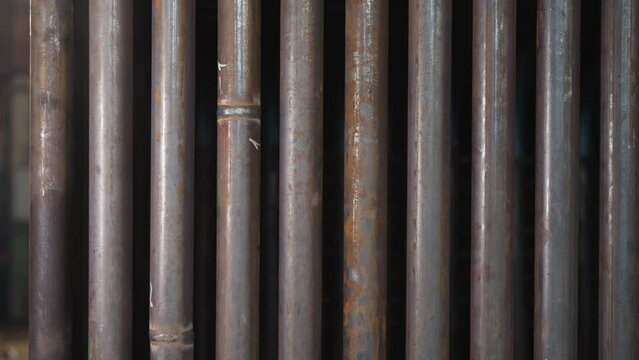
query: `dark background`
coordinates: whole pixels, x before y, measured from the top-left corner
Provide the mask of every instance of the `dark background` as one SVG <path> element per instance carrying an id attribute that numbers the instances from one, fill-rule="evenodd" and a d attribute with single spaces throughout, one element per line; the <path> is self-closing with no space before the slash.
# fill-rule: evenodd
<path id="1" fill-rule="evenodd" d="M 196 359 L 212 359 L 214 353 L 216 55 L 216 0 L 197 0 L 197 55 L 196 55 L 195 338 Z M 343 131 L 344 130 L 344 1 L 325 0 L 325 54 L 324 54 L 324 228 L 323 228 L 323 354 L 325 359 L 340 359 L 342 339 Z M 451 359 L 468 359 L 470 297 L 471 79 L 472 78 L 472 0 L 453 0 L 452 66 L 452 199 L 451 266 Z M 579 359 L 595 359 L 597 355 L 597 317 L 598 196 L 599 187 L 599 51 L 600 51 L 600 0 L 583 1 L 581 46 L 580 218 L 579 238 Z M 536 0 L 519 0 L 517 9 L 516 211 L 516 359 L 533 359 L 534 270 L 535 59 L 536 60 Z M 405 355 L 406 157 L 408 0 L 389 0 L 389 99 L 388 137 L 388 359 L 400 359 Z M 261 258 L 260 261 L 260 359 L 277 359 L 278 167 L 279 167 L 279 0 L 262 0 L 262 180 Z M 150 64 L 151 56 L 151 1 L 134 1 L 134 319 L 133 319 L 135 360 L 148 358 L 149 186 L 150 180 Z M 74 150 L 72 153 L 74 341 L 75 359 L 87 358 L 88 5 L 86 0 L 75 0 L 76 110 L 71 128 Z M 26 314 L 10 316 L 6 309 L 13 290 L 8 269 L 17 260 L 11 258 L 11 239 L 17 232 L 8 217 L 9 186 L 0 187 L 0 336 L 26 327 Z M 13 68 L 0 61 L 0 131 L 11 121 L 6 105 Z M 11 175 L 8 167 L 0 167 L 0 181 L 8 181 Z M 12 142 L 7 132 L 0 132 L 0 145 Z M 5 17 L 25 16 L 24 12 L 4 12 Z M 0 50 L 11 48 L 3 36 Z"/>

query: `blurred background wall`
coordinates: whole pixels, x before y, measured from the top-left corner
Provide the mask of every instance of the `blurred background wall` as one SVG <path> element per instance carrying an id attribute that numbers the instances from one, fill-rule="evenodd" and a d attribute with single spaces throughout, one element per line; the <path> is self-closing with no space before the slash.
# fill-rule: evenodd
<path id="1" fill-rule="evenodd" d="M 28 224 L 29 203 L 28 186 L 29 182 L 28 170 L 29 94 L 29 0 L 1 0 L 0 5 L 0 359 L 26 359 L 27 304 Z"/>

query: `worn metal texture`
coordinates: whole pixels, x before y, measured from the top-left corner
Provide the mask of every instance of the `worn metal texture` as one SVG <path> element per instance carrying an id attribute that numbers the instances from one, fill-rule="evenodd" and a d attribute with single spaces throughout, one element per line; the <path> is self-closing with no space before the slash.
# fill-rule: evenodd
<path id="1" fill-rule="evenodd" d="M 217 132 L 217 274 L 216 311 L 216 359 L 258 359 L 259 307 L 260 163 L 260 0 L 231 0 L 218 2 L 218 89 Z"/>
<path id="2" fill-rule="evenodd" d="M 408 174 L 407 249 L 406 349 L 408 359 L 449 359 L 449 281 L 451 136 L 451 46 L 452 2 L 445 0 L 412 0 L 409 4 L 409 80 L 408 115 Z"/>
<path id="3" fill-rule="evenodd" d="M 149 335 L 152 359 L 193 359 L 193 240 L 194 135 L 195 63 L 195 0 L 159 0 L 153 2 L 152 15 L 152 70 L 151 209 L 149 323 Z"/>
<path id="4" fill-rule="evenodd" d="M 388 107 L 387 102 L 388 66 L 388 0 L 347 0 L 346 4 L 345 67 L 345 163 L 344 188 L 344 308 L 343 359 L 386 359 L 386 324 L 387 184 L 387 153 Z"/>
<path id="5" fill-rule="evenodd" d="M 473 12 L 473 83 L 472 108 L 473 112 L 472 139 L 471 259 L 470 350 L 470 358 L 474 360 L 489 359 L 509 359 L 513 357 L 514 328 L 513 257 L 514 235 L 514 168 L 515 68 L 516 8 L 515 0 L 474 0 Z"/>
<path id="6" fill-rule="evenodd" d="M 283 0 L 281 4 L 280 97 L 281 122 L 280 129 L 280 211 L 279 322 L 278 343 L 279 359 L 321 359 L 322 271 L 322 252 L 323 106 L 323 0 Z"/>
<path id="7" fill-rule="evenodd" d="M 45 0 L 31 0 L 31 53 L 30 76 L 31 80 L 30 127 L 30 226 L 29 257 L 29 354 L 31 359 L 67 359 L 71 357 L 71 330 L 69 280 L 67 270 L 68 226 L 68 207 L 69 137 L 68 130 L 72 113 L 73 93 L 72 71 L 73 23 L 72 0 L 49 1 Z"/>
<path id="8" fill-rule="evenodd" d="M 580 0 L 541 0 L 538 4 L 537 98 L 535 234 L 535 359 L 577 359 L 578 259 L 578 215 L 579 115 Z"/>
<path id="9" fill-rule="evenodd" d="M 89 4 L 89 102 L 90 106 L 89 133 L 89 337 L 88 354 L 90 359 L 130 359 L 132 355 L 132 132 L 132 75 L 133 9 L 131 0 L 92 0 Z"/>
<path id="10" fill-rule="evenodd" d="M 615 359 L 639 359 L 639 228 L 637 220 L 639 215 L 639 157 L 637 139 L 639 131 L 639 4 L 636 0 L 611 0 L 602 2 L 601 85 L 601 123 L 600 262 L 600 309 L 599 358 L 604 360 Z"/>

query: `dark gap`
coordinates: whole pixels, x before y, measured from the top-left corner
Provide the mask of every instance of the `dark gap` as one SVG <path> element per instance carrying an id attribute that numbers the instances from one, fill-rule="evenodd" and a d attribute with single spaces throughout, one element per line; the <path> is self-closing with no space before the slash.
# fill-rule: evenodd
<path id="1" fill-rule="evenodd" d="M 344 134 L 344 85 L 345 9 L 343 0 L 326 0 L 324 15 L 324 92 L 323 171 L 323 226 L 322 315 L 322 354 L 324 359 L 342 359 L 342 330 L 343 242 L 343 226 Z"/>
<path id="2" fill-rule="evenodd" d="M 406 314 L 406 225 L 407 203 L 406 199 L 407 169 L 407 128 L 408 60 L 408 1 L 391 1 L 389 6 L 388 65 L 388 191 L 387 266 L 387 355 L 396 358 L 405 358 Z"/>
<path id="3" fill-rule="evenodd" d="M 471 176 L 471 147 L 472 115 L 471 111 L 472 53 L 472 1 L 453 1 L 452 39 L 452 140 L 451 159 L 452 163 L 451 192 L 451 233 L 450 256 L 450 359 L 469 359 L 469 344 L 470 268 Z"/>
<path id="4" fill-rule="evenodd" d="M 149 359 L 149 343 L 148 339 L 149 321 L 149 265 L 150 213 L 150 184 L 151 134 L 151 36 L 151 2 L 145 1 L 135 1 L 133 10 L 133 127 L 133 266 L 133 333 L 132 346 L 134 357 L 138 359 Z"/>
<path id="5" fill-rule="evenodd" d="M 580 123 L 580 168 L 579 181 L 580 185 L 579 202 L 579 275 L 578 340 L 578 358 L 586 360 L 598 358 L 598 295 L 599 213 L 600 141 L 599 130 L 600 120 L 600 78 L 601 0 L 582 2 L 581 23 Z"/>
<path id="6" fill-rule="evenodd" d="M 215 352 L 215 310 L 216 258 L 216 199 L 215 195 L 216 173 L 216 111 L 217 81 L 217 0 L 196 0 L 196 34 L 195 123 L 195 153 L 194 234 L 194 358 L 198 360 L 213 359 Z"/>
<path id="7" fill-rule="evenodd" d="M 515 167 L 515 211 L 514 282 L 515 302 L 514 307 L 515 315 L 514 343 L 515 360 L 533 359 L 534 318 L 535 214 L 535 190 L 536 92 L 536 16 L 530 16 L 537 13 L 537 2 L 533 1 L 519 2 L 517 8 L 516 82 Z"/>
<path id="8" fill-rule="evenodd" d="M 261 27 L 262 31 L 261 46 L 261 108 L 262 112 L 261 133 L 261 208 L 260 263 L 260 331 L 259 349 L 260 359 L 265 360 L 276 360 L 278 353 L 278 266 L 279 238 L 278 234 L 279 194 L 279 74 L 279 18 L 280 11 L 279 0 L 262 0 Z"/>
<path id="9" fill-rule="evenodd" d="M 88 136 L 89 92 L 89 67 L 88 38 L 89 34 L 88 1 L 76 0 L 74 4 L 74 42 L 72 70 L 73 74 L 74 90 L 73 115 L 69 128 L 69 139 L 71 143 L 69 177 L 70 200 L 68 225 L 69 243 L 68 254 L 70 273 L 69 282 L 72 298 L 72 355 L 74 359 L 86 359 L 88 350 L 88 148 L 89 140 Z"/>

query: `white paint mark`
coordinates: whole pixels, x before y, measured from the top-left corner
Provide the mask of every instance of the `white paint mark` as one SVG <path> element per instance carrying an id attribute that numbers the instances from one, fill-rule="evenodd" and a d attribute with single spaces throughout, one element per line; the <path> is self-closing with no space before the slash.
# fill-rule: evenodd
<path id="1" fill-rule="evenodd" d="M 253 144 L 257 151 L 258 149 L 259 151 L 260 144 L 261 143 L 259 143 L 253 139 L 251 138 L 249 138 L 249 141 Z"/>
<path id="2" fill-rule="evenodd" d="M 152 300 L 152 292 L 153 290 L 152 283 L 150 283 L 150 287 L 149 304 L 150 308 L 153 308 L 154 306 Z"/>
<path id="3" fill-rule="evenodd" d="M 359 281 L 359 277 L 357 271 L 352 269 L 350 270 L 349 271 L 349 275 L 350 279 L 354 282 L 358 282 Z"/>
<path id="4" fill-rule="evenodd" d="M 217 62 L 218 74 L 218 89 L 220 93 L 222 89 L 221 78 L 221 73 L 222 69 L 229 65 L 227 64 L 220 63 L 219 59 Z"/>

